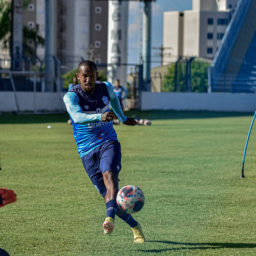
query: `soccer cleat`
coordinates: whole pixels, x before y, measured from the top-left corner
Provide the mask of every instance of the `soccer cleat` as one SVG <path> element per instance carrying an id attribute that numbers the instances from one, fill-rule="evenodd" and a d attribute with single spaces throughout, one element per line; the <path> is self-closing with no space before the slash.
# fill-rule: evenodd
<path id="1" fill-rule="evenodd" d="M 139 223 L 138 222 L 137 226 L 136 226 L 132 228 L 131 228 L 133 232 L 134 236 L 134 243 L 143 243 L 145 242 L 145 238 L 143 234 L 142 229 Z"/>
<path id="2" fill-rule="evenodd" d="M 103 224 L 104 234 L 111 234 L 114 228 L 114 221 L 112 217 L 106 217 L 106 218 Z"/>

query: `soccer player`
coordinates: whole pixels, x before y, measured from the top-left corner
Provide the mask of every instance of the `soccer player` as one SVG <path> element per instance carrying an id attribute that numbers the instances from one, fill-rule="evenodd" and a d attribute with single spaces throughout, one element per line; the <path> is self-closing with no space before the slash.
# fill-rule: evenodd
<path id="1" fill-rule="evenodd" d="M 69 84 L 68 90 L 71 90 L 73 86 L 76 86 L 74 85 L 78 84 L 77 79 L 77 77 L 73 77 L 72 83 Z"/>
<path id="2" fill-rule="evenodd" d="M 98 74 L 96 64 L 91 61 L 84 61 L 79 64 L 78 69 L 77 78 L 81 82 L 64 95 L 64 102 L 72 122 L 75 140 L 77 145 L 77 149 L 85 169 L 92 183 L 105 200 L 106 208 L 106 217 L 103 224 L 104 234 L 109 234 L 113 231 L 114 225 L 114 219 L 116 215 L 126 222 L 132 229 L 135 243 L 143 243 L 145 240 L 141 227 L 138 222 L 135 221 L 131 215 L 125 213 L 118 208 L 116 202 L 116 197 L 118 190 L 118 176 L 121 169 L 121 150 L 112 121 L 117 118 L 126 125 L 133 126 L 137 124 L 133 118 L 127 118 L 123 113 L 119 101 L 114 92 L 112 85 L 108 82 L 100 82 L 96 81 Z M 114 112 L 110 112 L 110 103 Z"/>
<path id="3" fill-rule="evenodd" d="M 118 79 L 116 79 L 114 85 L 114 92 L 119 100 L 122 110 L 123 110 L 124 106 L 123 108 L 123 103 L 122 101 L 127 98 L 128 94 L 128 91 L 120 84 L 120 80 Z M 124 97 L 123 95 L 124 92 Z"/>
<path id="4" fill-rule="evenodd" d="M 15 202 L 17 200 L 15 192 L 13 190 L 2 188 L 0 188 L 0 207 L 2 207 L 8 204 Z"/>

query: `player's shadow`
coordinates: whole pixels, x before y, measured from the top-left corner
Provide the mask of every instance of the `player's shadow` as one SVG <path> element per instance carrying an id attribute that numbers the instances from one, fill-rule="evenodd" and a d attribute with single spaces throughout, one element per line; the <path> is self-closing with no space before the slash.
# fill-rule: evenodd
<path id="1" fill-rule="evenodd" d="M 152 253 L 160 253 L 169 251 L 173 251 L 192 250 L 198 250 L 217 249 L 231 248 L 232 249 L 245 248 L 249 249 L 250 248 L 256 248 L 256 243 L 217 243 L 219 242 L 213 243 L 192 243 L 180 242 L 161 240 L 150 240 L 145 242 L 150 243 L 159 243 L 173 245 L 181 245 L 181 247 L 178 247 L 170 248 L 145 250 L 141 249 L 137 251 Z"/>
<path id="2" fill-rule="evenodd" d="M 0 256 L 10 256 L 8 252 L 7 252 L 3 249 L 0 248 Z"/>

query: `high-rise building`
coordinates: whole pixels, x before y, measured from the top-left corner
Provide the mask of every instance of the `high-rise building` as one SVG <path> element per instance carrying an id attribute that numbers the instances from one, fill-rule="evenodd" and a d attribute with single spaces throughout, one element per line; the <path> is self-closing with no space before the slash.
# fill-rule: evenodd
<path id="1" fill-rule="evenodd" d="M 54 9 L 53 11 L 54 15 L 53 19 L 54 39 L 53 51 L 55 56 L 61 61 L 63 67 L 67 70 L 73 69 L 83 59 L 90 59 L 98 63 L 107 63 L 108 22 L 108 1 L 100 0 L 92 1 L 78 0 L 74 1 L 66 0 L 54 0 Z M 26 9 L 24 9 L 23 16 L 23 24 L 29 28 L 33 29 L 37 28 L 40 35 L 45 39 L 45 1 L 39 0 L 31 0 Z M 33 45 L 35 43 L 31 40 L 28 44 L 33 47 L 36 47 L 37 56 L 43 61 L 44 59 L 45 50 L 44 46 Z M 0 57 L 4 56 L 7 59 L 8 50 L 4 51 L 0 50 Z"/>
<path id="2" fill-rule="evenodd" d="M 180 57 L 198 57 L 210 59 L 213 59 L 220 46 L 223 37 L 236 7 L 238 0 L 193 0 L 193 6 L 192 10 L 187 10 L 183 12 L 172 11 L 164 13 L 163 45 L 164 48 L 171 48 L 171 56 L 163 56 L 163 63 L 166 64 L 175 61 Z"/>
<path id="3" fill-rule="evenodd" d="M 58 8 L 56 8 L 57 16 L 57 36 L 56 40 L 57 50 L 56 55 L 65 66 L 74 67 L 83 59 L 90 59 L 98 63 L 107 63 L 107 48 L 108 24 L 108 5 L 106 1 L 90 1 L 78 0 L 74 1 L 64 0 L 58 0 Z"/>

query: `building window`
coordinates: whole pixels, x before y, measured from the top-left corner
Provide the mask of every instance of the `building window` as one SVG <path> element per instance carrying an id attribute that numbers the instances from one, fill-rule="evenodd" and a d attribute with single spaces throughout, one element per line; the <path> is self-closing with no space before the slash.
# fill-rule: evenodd
<path id="1" fill-rule="evenodd" d="M 101 46 L 101 41 L 95 41 L 95 48 L 100 48 Z"/>
<path id="2" fill-rule="evenodd" d="M 213 18 L 208 18 L 208 25 L 213 25 L 214 23 L 214 22 Z"/>
<path id="3" fill-rule="evenodd" d="M 213 33 L 207 33 L 207 39 L 213 39 Z"/>
<path id="4" fill-rule="evenodd" d="M 220 18 L 218 19 L 217 20 L 217 24 L 219 25 L 223 25 L 221 26 L 225 25 L 228 25 L 228 19 Z"/>
<path id="5" fill-rule="evenodd" d="M 101 27 L 102 29 L 101 24 L 95 24 L 95 30 L 97 31 L 101 31 Z"/>
<path id="6" fill-rule="evenodd" d="M 207 54 L 212 54 L 213 52 L 213 48 L 209 47 L 207 49 Z"/>
<path id="7" fill-rule="evenodd" d="M 28 24 L 28 26 L 30 29 L 35 28 L 35 22 L 31 21 L 29 21 Z"/>
<path id="8" fill-rule="evenodd" d="M 28 11 L 34 11 L 34 4 L 29 4 L 28 7 Z"/>
<path id="9" fill-rule="evenodd" d="M 100 6 L 96 6 L 98 7 L 95 7 L 95 12 L 96 14 L 100 14 L 102 12 L 102 8 Z"/>
<path id="10" fill-rule="evenodd" d="M 217 36 L 217 40 L 222 40 L 222 39 L 224 35 L 224 33 L 218 33 Z"/>
<path id="11" fill-rule="evenodd" d="M 229 4 L 229 9 L 232 9 L 232 4 Z"/>

